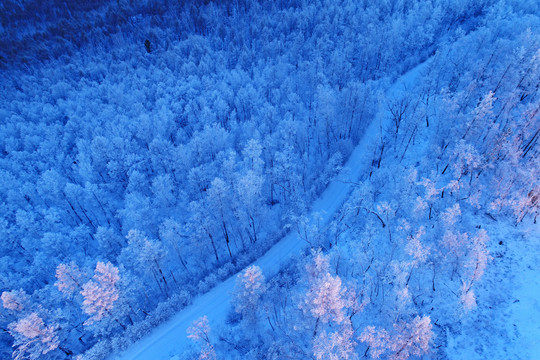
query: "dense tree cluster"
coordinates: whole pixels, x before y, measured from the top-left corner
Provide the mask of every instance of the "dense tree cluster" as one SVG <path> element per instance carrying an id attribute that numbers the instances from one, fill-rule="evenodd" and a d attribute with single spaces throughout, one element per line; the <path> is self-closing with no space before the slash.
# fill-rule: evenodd
<path id="1" fill-rule="evenodd" d="M 518 9 L 499 2 L 488 9 L 476 28 L 469 32 L 456 32 L 451 40 L 443 43 L 426 63 L 412 87 L 389 95 L 382 105 L 389 120 L 373 152 L 373 170 L 363 176 L 348 200 L 330 224 L 313 230 L 307 222 L 295 228 L 311 246 L 323 248 L 304 260 L 308 265 L 291 264 L 267 282 L 267 289 L 260 301 L 259 318 L 268 320 L 259 324 L 257 339 L 231 335 L 242 331 L 242 323 L 232 316 L 222 338 L 235 340 L 233 346 L 227 341 L 214 345 L 224 354 L 238 358 L 281 358 L 352 359 L 362 357 L 397 359 L 417 358 L 427 354 L 437 358 L 445 358 L 445 345 L 458 333 L 473 333 L 480 338 L 476 322 L 480 324 L 486 311 L 494 325 L 504 316 L 502 309 L 511 301 L 500 294 L 492 294 L 481 286 L 491 262 L 502 260 L 501 246 L 507 241 L 518 241 L 504 234 L 485 231 L 493 224 L 506 223 L 510 228 L 523 222 L 536 223 L 538 212 L 537 189 L 540 183 L 538 137 L 540 100 L 538 88 L 540 81 L 539 35 L 530 29 L 539 29 L 538 16 L 524 16 Z M 478 357 L 502 356 L 489 347 L 494 340 L 487 336 L 477 343 L 474 350 Z M 484 322 L 487 330 L 496 327 Z"/>
<path id="2" fill-rule="evenodd" d="M 538 98 L 539 70 L 538 5 L 533 2 L 457 1 L 188 1 L 184 2 L 132 1 L 53 2 L 55 6 L 9 0 L 1 3 L 0 98 L 0 289 L 3 306 L 0 322 L 1 356 L 62 358 L 80 354 L 96 359 L 128 345 L 221 280 L 245 267 L 291 228 L 302 230 L 305 241 L 322 250 L 269 280 L 253 265 L 239 275 L 231 327 L 246 335 L 236 335 L 237 346 L 212 343 L 208 337 L 209 326 L 203 317 L 192 327 L 190 335 L 200 346 L 200 358 L 213 358 L 220 350 L 243 356 L 295 354 L 299 357 L 354 359 L 359 350 L 400 359 L 428 352 L 435 327 L 447 326 L 458 305 L 438 304 L 445 295 L 453 294 L 460 309 L 472 311 L 478 302 L 474 291 L 490 261 L 488 234 L 462 213 L 494 217 L 511 214 L 519 222 L 536 216 L 540 208 Z M 388 107 L 392 126 L 381 130 L 381 141 L 373 151 L 373 171 L 356 189 L 328 229 L 308 229 L 301 218 L 356 146 L 381 103 Z M 384 99 L 382 95 L 395 78 L 430 57 L 420 84 L 394 99 Z M 369 323 L 358 315 L 364 310 L 379 314 Z M 439 306 L 436 320 L 428 309 Z M 260 335 L 248 339 L 254 328 Z"/>

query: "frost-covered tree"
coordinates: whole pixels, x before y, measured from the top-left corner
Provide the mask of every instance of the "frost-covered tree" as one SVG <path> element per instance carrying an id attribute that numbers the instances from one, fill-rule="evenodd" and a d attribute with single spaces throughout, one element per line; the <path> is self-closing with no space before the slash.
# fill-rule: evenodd
<path id="1" fill-rule="evenodd" d="M 215 222 L 219 223 L 222 232 L 222 236 L 225 242 L 230 257 L 232 257 L 231 244 L 233 237 L 233 225 L 234 223 L 232 197 L 230 188 L 226 182 L 220 178 L 215 178 L 212 182 L 210 187 L 207 192 L 206 202 L 213 217 Z"/>
<path id="2" fill-rule="evenodd" d="M 345 296 L 346 288 L 342 287 L 341 279 L 337 276 L 333 276 L 328 273 L 324 273 L 311 281 L 303 306 L 304 311 L 308 312 L 319 321 L 326 322 L 333 321 L 339 324 L 343 322 L 346 316 L 345 309 L 348 305 Z"/>
<path id="3" fill-rule="evenodd" d="M 164 266 L 163 261 L 166 254 L 162 243 L 156 240 L 149 239 L 144 232 L 137 230 L 129 230 L 127 237 L 127 245 L 120 254 L 119 259 L 124 265 L 134 271 L 146 277 L 155 283 L 157 290 L 167 297 L 170 290 L 166 272 L 164 270 Z"/>
<path id="4" fill-rule="evenodd" d="M 366 327 L 359 338 L 360 341 L 368 344 L 368 349 L 371 357 L 376 359 L 385 354 L 389 359 L 398 360 L 404 360 L 414 356 L 420 356 L 429 352 L 430 346 L 433 336 L 431 320 L 429 316 L 417 316 L 410 322 L 401 321 L 393 325 L 393 331 L 389 333 L 385 329 L 381 329 L 370 326 Z"/>
<path id="5" fill-rule="evenodd" d="M 346 309 L 350 307 L 351 303 L 346 295 L 346 287 L 342 286 L 342 282 L 339 276 L 332 276 L 329 271 L 329 258 L 319 251 L 314 252 L 312 261 L 306 265 L 308 288 L 302 303 L 298 306 L 307 314 L 311 314 L 316 320 L 316 326 L 315 333 L 317 332 L 317 328 L 319 321 L 326 323 L 331 321 L 340 324 L 346 319 Z"/>
<path id="6" fill-rule="evenodd" d="M 87 326 L 110 315 L 115 303 L 119 297 L 119 290 L 116 285 L 120 278 L 118 268 L 114 267 L 110 262 L 105 263 L 98 262 L 95 269 L 93 279 L 85 283 L 82 287 L 81 293 L 84 298 L 82 305 L 84 312 L 91 316 L 84 322 Z"/>
<path id="7" fill-rule="evenodd" d="M 190 233 L 190 236 L 198 248 L 209 248 L 217 263 L 221 260 L 218 251 L 216 235 L 220 233 L 219 228 L 219 223 L 213 221 L 212 215 L 206 207 L 203 199 L 201 200 L 191 202 L 189 207 L 191 215 L 191 217 L 187 225 L 187 228 Z"/>
<path id="8" fill-rule="evenodd" d="M 13 358 L 17 360 L 28 359 L 38 359 L 59 347 L 59 341 L 56 332 L 56 325 L 51 325 L 47 326 L 41 317 L 37 313 L 33 312 L 32 313 L 9 325 L 9 333 L 15 338 L 14 345 L 15 349 L 13 353 Z"/>
<path id="9" fill-rule="evenodd" d="M 176 221 L 170 218 L 168 218 L 160 225 L 159 232 L 160 237 L 163 243 L 169 248 L 173 249 L 181 264 L 186 271 L 189 271 L 187 265 L 185 258 L 188 253 L 188 248 L 185 247 L 188 246 L 186 239 L 188 235 L 185 235 L 181 225 Z M 169 256 L 171 255 L 171 251 L 169 251 Z"/>
<path id="10" fill-rule="evenodd" d="M 9 292 L 5 291 L 2 293 L 1 297 L 3 308 L 18 312 L 22 311 L 27 305 L 25 304 L 29 301 L 28 296 L 24 290 L 20 289 L 21 290 L 14 290 Z"/>
<path id="11" fill-rule="evenodd" d="M 196 320 L 195 320 L 187 330 L 188 337 L 200 345 L 199 354 L 198 360 L 214 360 L 217 358 L 216 353 L 214 347 L 211 342 L 209 336 L 210 328 L 207 316 L 204 316 Z"/>
<path id="12" fill-rule="evenodd" d="M 305 331 L 302 336 L 310 339 L 310 349 L 306 352 L 312 352 L 317 359 L 352 359 L 356 358 L 353 325 L 351 321 L 355 313 L 363 309 L 357 304 L 358 296 L 354 290 L 349 290 L 343 285 L 340 276 L 330 274 L 330 258 L 319 250 L 313 252 L 312 257 L 305 267 L 306 273 L 306 285 L 302 288 L 305 293 L 299 296 L 298 308 L 302 310 L 303 315 L 315 320 L 315 325 L 310 319 L 304 327 Z"/>
<path id="13" fill-rule="evenodd" d="M 321 360 L 325 359 L 332 360 L 338 360 L 342 359 L 346 360 L 351 359 L 351 360 L 359 358 L 358 357 L 355 351 L 356 342 L 354 339 L 354 332 L 351 324 L 349 323 L 335 331 L 328 334 L 324 331 L 317 335 L 314 341 L 313 348 L 313 354 L 317 360 Z"/>
<path id="14" fill-rule="evenodd" d="M 476 302 L 474 293 L 472 289 L 473 285 L 481 279 L 484 273 L 490 258 L 489 251 L 487 247 L 487 243 L 489 240 L 487 233 L 484 229 L 480 229 L 475 237 L 473 237 L 471 242 L 467 261 L 464 265 L 466 274 L 462 280 L 461 293 L 461 300 L 466 311 L 476 307 Z"/>
<path id="15" fill-rule="evenodd" d="M 237 216 L 251 242 L 256 244 L 262 221 L 266 208 L 262 194 L 264 179 L 262 175 L 253 170 L 248 170 L 247 173 L 240 177 L 236 186 L 236 191 L 238 199 Z"/>
<path id="16" fill-rule="evenodd" d="M 259 306 L 260 298 L 266 290 L 265 278 L 260 268 L 253 264 L 237 276 L 235 288 L 231 300 L 236 312 L 242 315 L 242 318 L 249 324 L 254 324 L 258 318 L 258 314 L 260 310 Z"/>
<path id="17" fill-rule="evenodd" d="M 66 295 L 70 295 L 81 290 L 82 285 L 81 284 L 83 276 L 82 272 L 73 260 L 70 264 L 58 264 L 56 271 L 56 280 L 55 285 L 59 291 Z"/>

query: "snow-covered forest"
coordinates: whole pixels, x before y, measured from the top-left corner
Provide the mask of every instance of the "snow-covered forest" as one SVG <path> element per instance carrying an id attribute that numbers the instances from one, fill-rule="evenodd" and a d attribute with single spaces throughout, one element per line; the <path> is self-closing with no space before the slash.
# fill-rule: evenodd
<path id="1" fill-rule="evenodd" d="M 400 359 L 540 359 L 540 224 L 540 4 L 535 0 L 185 0 L 100 0 L 84 1 L 2 0 L 0 10 L 0 358 L 29 359 Z"/>

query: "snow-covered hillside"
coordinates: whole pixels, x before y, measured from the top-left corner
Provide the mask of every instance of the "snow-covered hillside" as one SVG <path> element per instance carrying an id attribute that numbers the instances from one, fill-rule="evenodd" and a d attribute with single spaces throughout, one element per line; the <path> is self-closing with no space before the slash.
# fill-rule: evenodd
<path id="1" fill-rule="evenodd" d="M 180 312 L 166 323 L 154 330 L 151 334 L 132 346 L 125 352 L 111 356 L 111 359 L 166 359 L 175 355 L 188 347 L 190 341 L 187 337 L 187 329 L 194 321 L 203 316 L 207 316 L 211 327 L 223 324 L 230 309 L 230 296 L 234 289 L 236 274 L 217 286 L 207 293 L 195 299 L 192 304 Z M 348 196 L 354 183 L 364 180 L 369 177 L 372 159 L 370 150 L 380 141 L 380 128 L 389 126 L 390 117 L 388 113 L 388 109 L 381 104 L 380 108 L 372 122 L 367 129 L 364 136 L 356 147 L 338 175 L 331 181 L 326 189 L 314 203 L 310 212 L 305 219 L 307 227 L 316 226 L 322 228 L 327 226 Z M 266 277 L 272 277 L 279 271 L 282 266 L 297 258 L 310 244 L 304 240 L 298 232 L 292 231 L 277 243 L 261 257 L 252 264 L 261 268 Z M 405 89 L 410 88 L 427 64 L 423 63 L 399 78 L 388 90 L 388 96 L 394 96 Z"/>
<path id="2" fill-rule="evenodd" d="M 532 0 L 417 0 L 211 1 L 106 0 L 78 1 L 6 0 L 0 3 L 0 315 L 0 358 L 30 359 L 179 358 L 278 359 L 437 358 L 535 358 L 539 328 L 527 318 L 538 315 L 538 214 L 540 210 L 540 4 Z"/>

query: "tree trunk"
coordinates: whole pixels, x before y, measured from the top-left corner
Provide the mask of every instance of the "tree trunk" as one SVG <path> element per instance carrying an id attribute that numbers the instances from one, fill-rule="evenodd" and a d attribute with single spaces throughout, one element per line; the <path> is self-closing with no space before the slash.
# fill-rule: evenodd
<path id="1" fill-rule="evenodd" d="M 216 259 L 217 262 L 219 262 L 219 258 L 218 254 L 213 238 L 213 237 L 209 232 L 207 233 L 211 241 L 211 242 L 214 252 Z"/>

